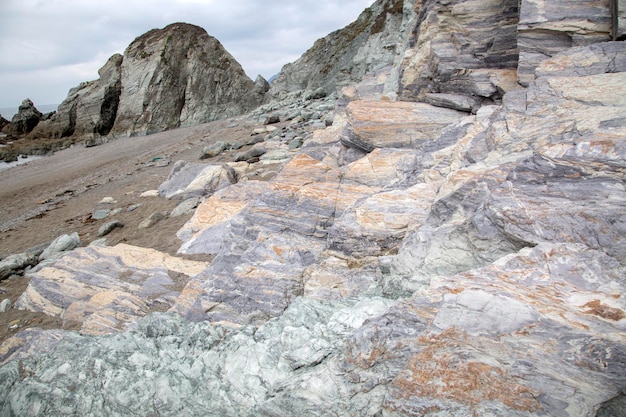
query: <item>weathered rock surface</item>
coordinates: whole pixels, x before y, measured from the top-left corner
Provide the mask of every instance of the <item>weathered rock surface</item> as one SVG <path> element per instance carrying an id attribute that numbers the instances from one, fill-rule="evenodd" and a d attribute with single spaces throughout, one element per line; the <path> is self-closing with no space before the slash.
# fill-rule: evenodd
<path id="1" fill-rule="evenodd" d="M 465 97 L 471 110 L 476 110 L 477 104 L 499 102 L 503 93 L 514 87 L 518 60 L 517 37 L 519 15 L 518 0 L 461 1 L 457 0 L 443 2 L 426 0 L 413 2 L 417 16 L 412 31 L 410 46 L 405 53 L 400 76 L 400 96 L 402 100 L 427 101 L 427 94 L 448 94 Z M 438 102 L 445 107 L 459 108 L 458 99 Z M 432 103 L 432 95 L 428 100 Z"/>
<path id="2" fill-rule="evenodd" d="M 123 245 L 77 249 L 34 272 L 23 303 L 82 321 L 84 333 L 115 333 L 105 336 L 83 336 L 68 332 L 28 330 L 0 345 L 0 402 L 3 414 L 165 415 L 251 415 L 428 416 L 603 417 L 623 413 L 626 378 L 626 168 L 626 42 L 613 42 L 570 48 L 543 60 L 526 86 L 501 91 L 493 77 L 486 84 L 461 72 L 458 76 L 497 94 L 474 97 L 476 106 L 463 113 L 426 104 L 348 101 L 379 96 L 391 74 L 381 72 L 348 91 L 329 128 L 316 130 L 270 181 L 241 180 L 210 193 L 179 232 L 181 255 L 205 256 L 212 261 L 198 263 Z M 491 26 L 507 40 L 511 28 L 473 20 L 484 11 L 475 2 L 416 2 L 432 36 L 440 18 L 444 42 L 453 26 L 472 28 L 467 47 L 489 43 L 483 32 Z M 379 145 L 367 151 L 342 145 L 345 130 L 375 132 Z M 432 125 L 397 126 L 408 115 L 428 118 L 431 111 L 455 115 Z M 465 91 L 431 92 L 453 104 L 469 96 Z M 508 57 L 509 48 L 492 41 L 494 55 Z M 518 9 L 504 0 L 484 6 L 490 13 L 505 6 Z M 184 284 L 172 288 L 171 270 L 183 275 Z M 153 310 L 157 298 L 169 312 L 144 315 Z M 423 53 L 438 49 L 423 38 Z M 395 147 L 392 138 L 409 142 L 411 146 Z M 270 138 L 262 145 L 269 148 L 282 140 Z M 423 135 L 415 147 L 410 134 Z M 522 9 L 539 3 L 523 0 Z"/>
<path id="3" fill-rule="evenodd" d="M 33 102 L 29 99 L 25 99 L 18 108 L 18 113 L 14 115 L 10 123 L 6 124 L 2 129 L 2 132 L 9 135 L 24 135 L 30 133 L 38 124 L 42 118 L 42 113 L 38 111 Z"/>
<path id="4" fill-rule="evenodd" d="M 412 7 L 412 1 L 394 0 L 378 0 L 363 12 L 355 22 L 319 40 L 295 62 L 284 66 L 276 79 L 272 82 L 269 94 L 276 99 L 291 95 L 304 98 L 317 99 L 337 93 L 344 86 L 361 80 L 365 74 L 374 72 L 379 69 L 402 59 L 402 54 L 410 32 L 409 26 L 415 17 Z M 389 87 L 390 93 L 395 95 L 395 87 Z"/>
<path id="5" fill-rule="evenodd" d="M 433 106 L 423 103 L 395 102 L 374 102 L 357 100 L 350 102 L 346 109 L 349 121 L 346 131 L 342 138 L 342 143 L 347 146 L 355 148 L 364 152 L 371 152 L 374 148 L 407 147 L 418 148 L 422 142 L 436 139 L 440 134 L 442 128 L 455 122 L 467 114 L 452 110 Z"/>
<path id="6" fill-rule="evenodd" d="M 122 87 L 117 115 L 112 131 L 112 135 L 142 135 L 183 126 L 189 126 L 243 113 L 252 109 L 260 103 L 264 96 L 254 91 L 255 83 L 246 76 L 241 66 L 223 47 L 218 40 L 210 36 L 200 27 L 182 23 L 176 23 L 161 29 L 155 29 L 137 38 L 125 51 L 122 66 Z"/>
<path id="7" fill-rule="evenodd" d="M 48 263 L 29 274 L 30 282 L 28 288 L 16 303 L 16 308 L 43 312 L 49 315 L 84 323 L 80 332 L 90 334 L 104 334 L 124 329 L 134 319 L 142 317 L 151 311 L 161 311 L 169 308 L 178 295 L 186 280 L 206 267 L 206 263 L 181 259 L 153 250 L 121 244 L 114 247 L 98 246 L 91 246 L 74 250 L 53 263 Z"/>
<path id="8" fill-rule="evenodd" d="M 54 116 L 50 119 L 39 124 L 29 137 L 33 139 L 42 138 L 51 139 L 73 137 L 79 140 L 87 139 L 94 141 L 103 136 L 108 135 L 113 126 L 117 112 L 121 90 L 121 68 L 123 57 L 115 53 L 98 72 L 100 77 L 98 80 L 82 83 L 69 91 L 67 98 L 62 102 Z"/>
<path id="9" fill-rule="evenodd" d="M 39 256 L 40 261 L 57 258 L 63 253 L 69 251 L 81 245 L 80 237 L 75 231 L 74 233 L 61 235 L 48 245 L 45 249 Z"/>
<path id="10" fill-rule="evenodd" d="M 611 34 L 611 11 L 609 7 L 609 1 L 584 0 L 573 2 L 534 0 L 521 1 L 520 15 L 518 30 L 518 45 L 520 57 L 518 72 L 519 81 L 524 84 L 532 81 L 534 70 L 543 60 L 572 47 L 587 45 L 598 42 L 609 41 Z"/>
<path id="11" fill-rule="evenodd" d="M 238 180 L 236 171 L 230 166 L 225 164 L 221 165 L 194 163 L 188 163 L 184 161 L 178 161 L 174 166 L 167 179 L 159 188 L 159 194 L 164 197 L 169 199 L 180 198 L 185 199 L 191 197 L 198 197 L 209 195 L 222 188 L 229 186 Z"/>
<path id="12" fill-rule="evenodd" d="M 102 225 L 98 230 L 97 235 L 98 237 L 102 237 L 107 235 L 113 231 L 114 229 L 124 227 L 124 223 L 118 220 L 113 220 Z"/>

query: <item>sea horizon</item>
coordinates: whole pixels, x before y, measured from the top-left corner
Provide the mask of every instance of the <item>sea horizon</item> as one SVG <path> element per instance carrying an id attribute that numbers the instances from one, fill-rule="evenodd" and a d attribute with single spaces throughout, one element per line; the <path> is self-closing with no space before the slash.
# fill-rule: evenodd
<path id="1" fill-rule="evenodd" d="M 13 116 L 18 113 L 19 104 L 14 107 L 4 107 L 0 108 L 0 115 L 6 119 L 10 121 L 13 117 Z M 49 104 L 37 105 L 35 102 L 35 107 L 42 113 L 48 113 L 57 110 L 59 104 Z"/>

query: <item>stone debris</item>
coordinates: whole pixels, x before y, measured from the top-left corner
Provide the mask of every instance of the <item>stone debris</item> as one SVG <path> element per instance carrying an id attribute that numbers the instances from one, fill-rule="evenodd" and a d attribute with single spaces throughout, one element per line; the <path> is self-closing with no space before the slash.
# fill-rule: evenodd
<path id="1" fill-rule="evenodd" d="M 97 236 L 99 237 L 103 237 L 107 235 L 113 231 L 114 229 L 124 227 L 124 223 L 118 220 L 114 220 L 104 224 L 98 229 Z"/>
<path id="2" fill-rule="evenodd" d="M 138 225 L 139 230 L 140 229 L 144 229 L 149 228 L 155 225 L 162 220 L 166 218 L 167 218 L 169 213 L 166 211 L 162 211 L 160 212 L 155 212 L 151 214 Z"/>
<path id="3" fill-rule="evenodd" d="M 39 261 L 54 259 L 60 256 L 64 253 L 72 250 L 80 246 L 81 242 L 77 232 L 75 232 L 69 235 L 65 234 L 60 236 L 55 239 L 39 256 Z"/>

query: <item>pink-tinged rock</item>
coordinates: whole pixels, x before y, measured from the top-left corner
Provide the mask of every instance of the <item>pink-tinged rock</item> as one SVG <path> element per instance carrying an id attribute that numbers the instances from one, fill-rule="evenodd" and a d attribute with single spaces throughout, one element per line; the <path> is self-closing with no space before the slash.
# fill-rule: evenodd
<path id="1" fill-rule="evenodd" d="M 87 334 L 100 334 L 116 332 L 127 327 L 128 324 L 152 311 L 167 309 L 178 295 L 180 290 L 189 278 L 201 272 L 208 264 L 203 262 L 184 260 L 155 250 L 121 244 L 113 247 L 91 246 L 71 251 L 55 262 L 44 266 L 29 274 L 31 280 L 26 290 L 16 303 L 16 308 L 42 312 L 49 315 L 84 323 L 80 331 Z"/>
<path id="2" fill-rule="evenodd" d="M 341 138 L 343 144 L 369 153 L 376 148 L 418 148 L 422 142 L 436 139 L 440 135 L 443 128 L 456 122 L 467 114 L 459 111 L 437 107 L 423 103 L 380 101 L 353 101 L 348 104 L 346 111 L 348 119 L 348 125 Z"/>

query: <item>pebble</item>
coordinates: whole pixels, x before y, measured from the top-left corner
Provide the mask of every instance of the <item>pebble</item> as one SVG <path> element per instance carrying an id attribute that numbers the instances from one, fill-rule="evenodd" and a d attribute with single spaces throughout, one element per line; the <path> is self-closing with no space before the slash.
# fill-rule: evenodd
<path id="1" fill-rule="evenodd" d="M 157 212 L 153 213 L 139 224 L 138 228 L 142 229 L 144 228 L 148 228 L 152 226 L 162 220 L 168 216 L 168 212 L 166 211 L 162 211 L 164 212 Z"/>
<path id="2" fill-rule="evenodd" d="M 108 217 L 111 212 L 111 210 L 109 209 L 98 209 L 93 212 L 92 217 L 93 220 L 101 220 L 106 218 L 107 217 Z"/>
<path id="3" fill-rule="evenodd" d="M 171 213 L 169 217 L 178 217 L 190 213 L 197 207 L 200 202 L 200 198 L 196 197 L 192 197 L 183 201 L 174 208 Z"/>
<path id="4" fill-rule="evenodd" d="M 119 228 L 124 227 L 124 223 L 118 220 L 114 220 L 106 223 L 99 228 L 97 236 L 102 237 L 107 235 L 112 231 L 117 228 Z"/>
<path id="5" fill-rule="evenodd" d="M 7 299 L 2 300 L 2 302 L 0 302 L 0 312 L 5 312 L 12 308 L 11 300 L 7 298 Z"/>
<path id="6" fill-rule="evenodd" d="M 101 204 L 114 204 L 118 202 L 112 197 L 105 197 L 98 203 Z"/>
<path id="7" fill-rule="evenodd" d="M 140 193 L 140 197 L 158 197 L 159 195 L 159 191 L 157 190 L 149 190 L 147 191 L 146 191 L 141 194 Z"/>

